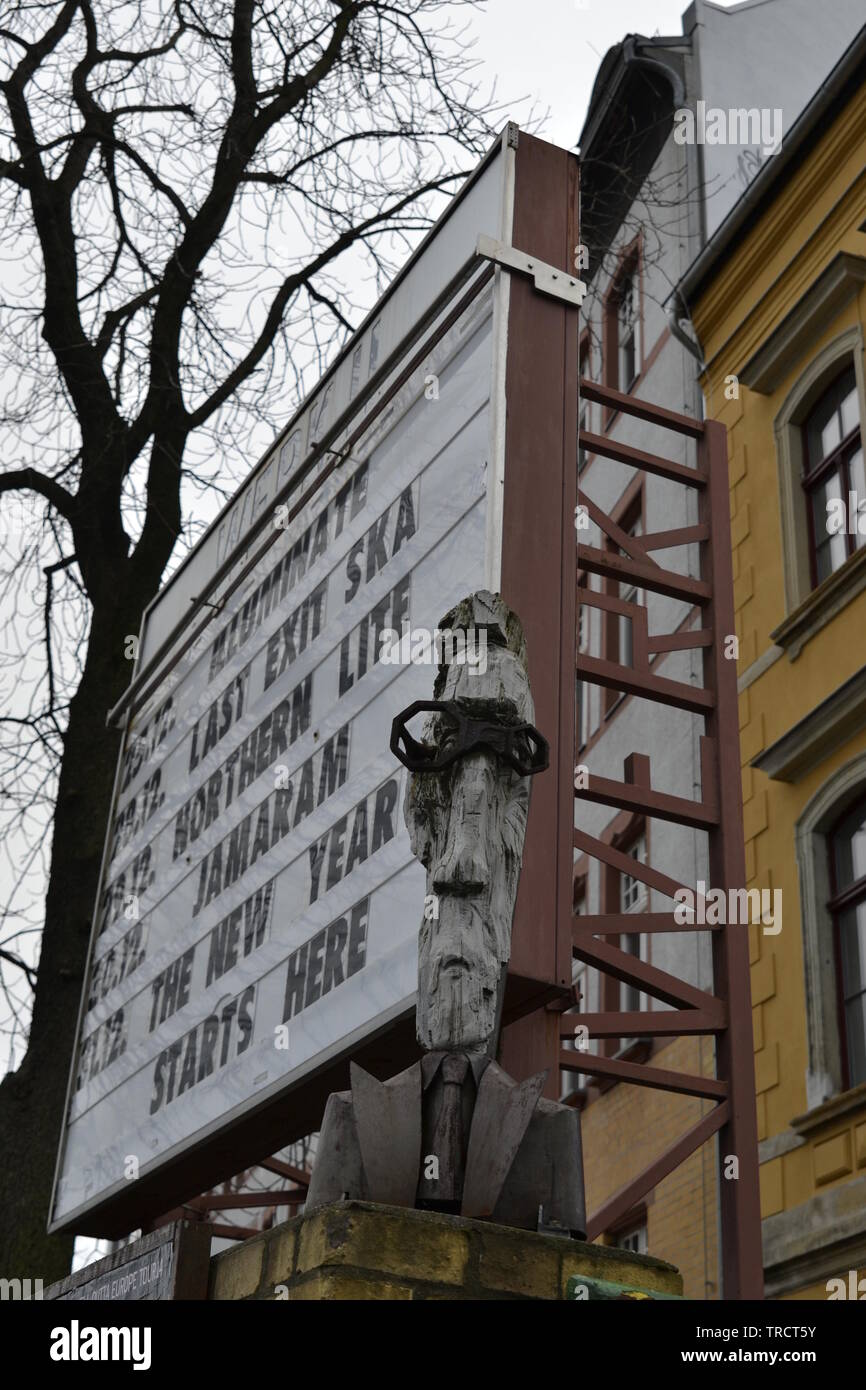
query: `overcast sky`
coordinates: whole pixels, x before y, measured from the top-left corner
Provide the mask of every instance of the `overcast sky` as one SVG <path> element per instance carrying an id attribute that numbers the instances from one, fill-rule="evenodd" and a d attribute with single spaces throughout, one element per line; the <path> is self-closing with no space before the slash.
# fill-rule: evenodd
<path id="1" fill-rule="evenodd" d="M 577 142 L 598 68 L 605 53 L 629 33 L 679 35 L 682 31 L 682 15 L 688 7 L 684 0 L 489 0 L 486 12 L 474 15 L 470 23 L 478 38 L 477 51 L 486 78 L 498 77 L 499 97 L 528 95 L 540 110 L 550 108 L 550 115 L 540 132 L 554 143 L 573 148 Z M 528 105 L 511 104 L 512 118 L 519 122 Z M 722 0 L 719 8 L 737 8 L 727 0 Z"/>

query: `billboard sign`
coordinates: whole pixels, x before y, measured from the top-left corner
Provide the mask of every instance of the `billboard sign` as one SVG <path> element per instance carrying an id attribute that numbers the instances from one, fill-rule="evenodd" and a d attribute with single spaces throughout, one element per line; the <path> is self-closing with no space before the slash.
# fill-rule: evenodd
<path id="1" fill-rule="evenodd" d="M 435 634 L 442 615 L 469 591 L 502 587 L 506 518 L 510 275 L 474 252 L 480 234 L 510 242 L 514 216 L 517 133 L 511 126 L 301 410 L 145 613 L 135 677 L 121 712 L 126 730 L 116 780 L 50 1227 L 112 1235 L 271 1151 L 251 1119 L 282 1111 L 366 1043 L 412 1015 L 425 878 L 410 849 L 402 814 L 406 775 L 387 747 L 393 715 L 431 692 L 439 649 Z M 552 955 L 536 983 L 550 986 L 557 977 Z M 197 1181 L 189 1176 L 196 1155 L 207 1156 Z M 280 1143 L 296 1137 L 288 1119 Z"/>

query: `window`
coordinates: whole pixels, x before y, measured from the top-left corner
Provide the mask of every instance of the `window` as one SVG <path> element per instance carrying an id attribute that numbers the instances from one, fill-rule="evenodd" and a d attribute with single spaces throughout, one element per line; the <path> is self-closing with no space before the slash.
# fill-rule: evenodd
<path id="1" fill-rule="evenodd" d="M 847 812 L 829 835 L 830 865 L 830 880 L 833 896 L 828 906 L 833 918 L 836 951 L 843 1080 L 844 1087 L 852 1087 L 866 1081 L 866 798 L 862 798 Z"/>
<path id="2" fill-rule="evenodd" d="M 637 303 L 636 274 L 633 268 L 622 277 L 618 288 L 617 305 L 618 373 L 619 389 L 623 391 L 631 390 L 637 375 L 636 363 Z"/>
<path id="3" fill-rule="evenodd" d="M 622 912 L 629 913 L 641 909 L 645 895 L 645 886 L 642 881 L 628 873 L 622 873 L 621 878 L 621 899 L 620 908 Z M 644 864 L 646 860 L 645 837 L 642 833 L 627 852 L 627 853 L 639 863 Z"/>
<path id="4" fill-rule="evenodd" d="M 810 494 L 821 481 L 818 454 L 821 450 L 821 431 L 818 427 L 820 405 L 841 378 L 850 383 L 852 369 L 857 389 L 857 414 L 862 444 L 862 423 L 866 416 L 866 384 L 863 373 L 866 344 L 861 323 L 830 340 L 811 358 L 789 390 L 774 420 L 781 514 L 785 591 L 785 615 L 769 636 L 794 660 L 807 642 L 846 604 L 866 588 L 866 546 L 849 553 L 848 544 L 857 538 L 838 536 L 834 558 L 826 527 L 826 495 L 816 503 Z M 843 547 L 847 560 L 834 583 L 815 586 L 819 557 L 814 554 L 812 518 L 816 509 L 821 512 L 818 538 L 825 543 L 825 555 L 820 558 L 825 571 L 830 561 L 841 559 Z M 851 425 L 855 407 L 846 394 L 845 421 L 837 415 L 840 430 Z M 813 421 L 811 456 L 807 454 L 807 422 Z M 829 399 L 825 408 L 832 415 Z M 832 461 L 827 462 L 828 471 L 832 472 Z"/>
<path id="5" fill-rule="evenodd" d="M 629 615 L 613 612 L 606 612 L 603 619 L 604 655 L 607 661 L 629 667 L 634 665 L 634 643 L 633 620 Z M 644 591 L 636 586 L 631 580 L 621 581 L 608 578 L 605 582 L 606 592 L 624 601 L 640 606 L 644 604 Z M 618 520 L 620 527 L 630 536 L 642 535 L 642 496 L 639 492 Z M 605 717 L 625 698 L 619 689 L 605 688 L 602 698 Z M 626 552 L 606 538 L 604 547 L 610 552 L 624 556 Z"/>
<path id="6" fill-rule="evenodd" d="M 624 615 L 619 615 L 618 658 L 621 665 L 633 667 L 633 626 L 632 619 Z M 625 601 L 641 606 L 644 600 L 643 591 L 629 581 L 620 584 L 620 597 Z M 628 536 L 639 536 L 642 532 L 641 519 L 638 515 L 627 529 Z"/>
<path id="7" fill-rule="evenodd" d="M 638 913 L 644 911 L 646 904 L 646 888 L 642 881 L 626 872 L 620 875 L 620 912 L 625 913 Z M 626 1012 L 636 1011 L 640 1009 L 641 991 L 635 986 L 621 981 L 619 1008 Z M 645 832 L 641 832 L 625 852 L 640 864 L 646 864 L 646 841 Z M 639 933 L 631 933 L 620 936 L 620 948 L 639 959 L 641 955 L 641 938 Z"/>
<path id="8" fill-rule="evenodd" d="M 618 271 L 612 280 L 605 297 L 602 321 L 602 378 L 607 387 L 624 392 L 632 390 L 639 375 L 638 337 L 640 322 L 640 275 L 639 244 L 636 240 L 623 254 Z M 608 427 L 616 412 L 608 410 L 604 415 L 604 428 Z"/>
<path id="9" fill-rule="evenodd" d="M 575 877 L 573 889 L 573 916 L 584 915 L 586 911 L 586 875 Z"/>
<path id="10" fill-rule="evenodd" d="M 589 652 L 590 640 L 590 627 L 591 607 L 581 601 L 582 592 L 587 588 L 587 576 L 583 575 L 578 581 L 577 595 L 578 603 L 577 658 Z M 589 738 L 589 689 L 586 683 L 580 680 L 578 675 L 576 682 L 576 708 L 577 742 L 578 749 L 584 748 Z"/>
<path id="11" fill-rule="evenodd" d="M 576 1025 L 580 1014 L 588 1011 L 587 989 L 588 973 L 586 964 L 576 959 L 572 961 L 572 982 L 579 1001 L 574 1010 L 568 1010 L 562 1015 L 563 1019 L 573 1019 Z M 574 916 L 583 915 L 586 911 L 586 874 L 575 877 L 573 891 L 573 912 Z M 575 1072 L 560 1070 L 561 1100 L 581 1090 L 582 1083 L 582 1075 Z M 562 1043 L 563 1050 L 576 1050 L 574 1041 L 565 1038 Z"/>
<path id="12" fill-rule="evenodd" d="M 587 337 L 580 345 L 579 356 L 579 378 L 590 378 L 590 345 Z M 579 418 L 578 422 L 579 436 L 591 429 L 591 417 L 589 400 L 579 397 Z M 587 460 L 587 451 L 579 442 L 578 453 L 578 472 L 582 472 Z"/>
<path id="13" fill-rule="evenodd" d="M 643 1255 L 647 1254 L 647 1230 L 646 1223 L 644 1222 L 639 1225 L 633 1226 L 615 1235 L 613 1241 L 615 1248 L 626 1250 L 636 1254 Z"/>
<path id="14" fill-rule="evenodd" d="M 800 889 L 800 920 L 802 932 L 808 1052 L 806 1078 L 807 1108 L 810 1112 L 849 1087 L 849 1076 L 856 1075 L 856 1055 L 862 1058 L 863 1034 L 857 1035 L 856 971 L 860 970 L 861 988 L 864 956 L 863 915 L 863 821 L 866 816 L 866 752 L 861 752 L 838 768 L 811 797 L 797 821 L 795 839 Z M 845 932 L 844 957 L 848 977 L 843 977 L 842 945 Z M 854 1036 L 845 1039 L 850 1028 Z"/>
<path id="15" fill-rule="evenodd" d="M 858 396 L 854 367 L 850 365 L 827 388 L 803 423 L 803 486 L 806 493 L 812 576 L 812 584 L 816 587 L 844 564 L 857 547 L 866 543 L 866 536 L 857 535 L 856 515 L 853 528 L 848 524 L 850 492 L 856 494 L 858 501 L 866 499 L 866 482 L 860 428 Z M 831 530 L 831 506 L 834 501 L 841 502 L 845 520 L 844 529 Z"/>
<path id="16" fill-rule="evenodd" d="M 636 917 L 647 909 L 649 891 L 635 873 L 605 865 L 601 881 L 601 913 L 623 914 Z M 637 864 L 648 864 L 648 835 L 643 817 L 619 815 L 603 834 L 604 840 Z M 607 1013 L 627 1013 L 638 1012 L 647 1005 L 639 984 L 627 983 L 603 972 L 599 977 L 601 1009 Z M 642 1039 L 627 1035 L 602 1039 L 602 1055 L 613 1057 L 640 1058 L 639 1054 L 648 1055 L 648 1044 Z M 646 938 L 639 931 L 621 933 L 610 940 L 612 944 L 641 962 L 648 958 Z M 597 1084 L 604 1090 L 618 1082 L 602 1078 Z"/>

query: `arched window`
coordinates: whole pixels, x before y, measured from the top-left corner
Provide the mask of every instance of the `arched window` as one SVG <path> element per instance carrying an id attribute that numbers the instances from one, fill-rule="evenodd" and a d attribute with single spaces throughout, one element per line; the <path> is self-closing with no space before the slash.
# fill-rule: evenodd
<path id="1" fill-rule="evenodd" d="M 795 838 L 800 890 L 800 912 L 803 940 L 808 1050 L 806 1079 L 807 1109 L 811 1110 L 853 1085 L 864 1058 L 864 964 L 866 960 L 866 880 L 864 821 L 866 817 L 866 750 L 838 768 L 813 795 L 798 818 Z"/>
<path id="2" fill-rule="evenodd" d="M 866 418 L 866 377 L 864 373 L 866 344 L 861 323 L 837 335 L 812 357 L 790 388 L 774 420 L 777 456 L 784 571 L 785 616 L 770 636 L 794 660 L 805 644 L 847 603 L 866 588 L 866 549 L 854 534 L 832 536 L 827 527 L 827 501 L 835 499 L 834 512 L 843 500 L 847 511 L 848 476 L 863 501 L 862 459 L 853 459 L 862 441 L 863 422 Z M 846 478 L 843 485 L 838 465 L 834 471 L 834 461 L 845 465 Z M 852 374 L 857 394 L 851 399 Z"/>
<path id="3" fill-rule="evenodd" d="M 633 389 L 641 373 L 642 333 L 641 266 L 641 243 L 639 235 L 622 253 L 618 267 L 605 294 L 602 325 L 602 378 L 606 386 L 627 393 Z M 602 424 L 606 431 L 615 412 L 606 410 Z"/>
<path id="4" fill-rule="evenodd" d="M 835 825 L 829 836 L 830 880 L 832 896 L 828 906 L 833 918 L 836 951 L 843 1078 L 845 1087 L 852 1087 L 866 1081 L 866 797 L 856 802 Z"/>
<path id="5" fill-rule="evenodd" d="M 618 343 L 618 376 L 621 391 L 628 392 L 634 384 L 637 374 L 637 323 L 638 317 L 636 271 L 632 266 L 623 276 L 619 284 L 617 297 Z"/>
<path id="6" fill-rule="evenodd" d="M 858 502 L 866 500 L 866 481 L 860 427 L 857 384 L 853 363 L 836 377 L 813 407 L 803 424 L 803 484 L 807 497 L 812 584 L 816 587 L 843 564 L 859 545 L 866 544 L 866 535 L 858 535 L 856 509 Z M 849 505 L 849 494 L 856 496 L 852 511 Z M 838 530 L 839 513 L 844 521 Z M 842 505 L 834 509 L 834 502 Z"/>

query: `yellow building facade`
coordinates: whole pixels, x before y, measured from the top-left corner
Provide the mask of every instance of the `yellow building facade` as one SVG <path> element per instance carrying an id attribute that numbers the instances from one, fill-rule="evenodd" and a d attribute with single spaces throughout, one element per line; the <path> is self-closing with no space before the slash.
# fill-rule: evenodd
<path id="1" fill-rule="evenodd" d="M 772 1298 L 866 1297 L 866 781 L 866 519 L 864 339 L 866 332 L 866 46 L 860 37 L 680 285 L 678 308 L 689 316 L 702 350 L 706 415 L 724 423 L 728 432 L 747 886 L 767 891 L 782 911 L 770 925 L 749 926 L 766 1294 Z M 695 1229 L 707 1219 L 696 1205 Z"/>

